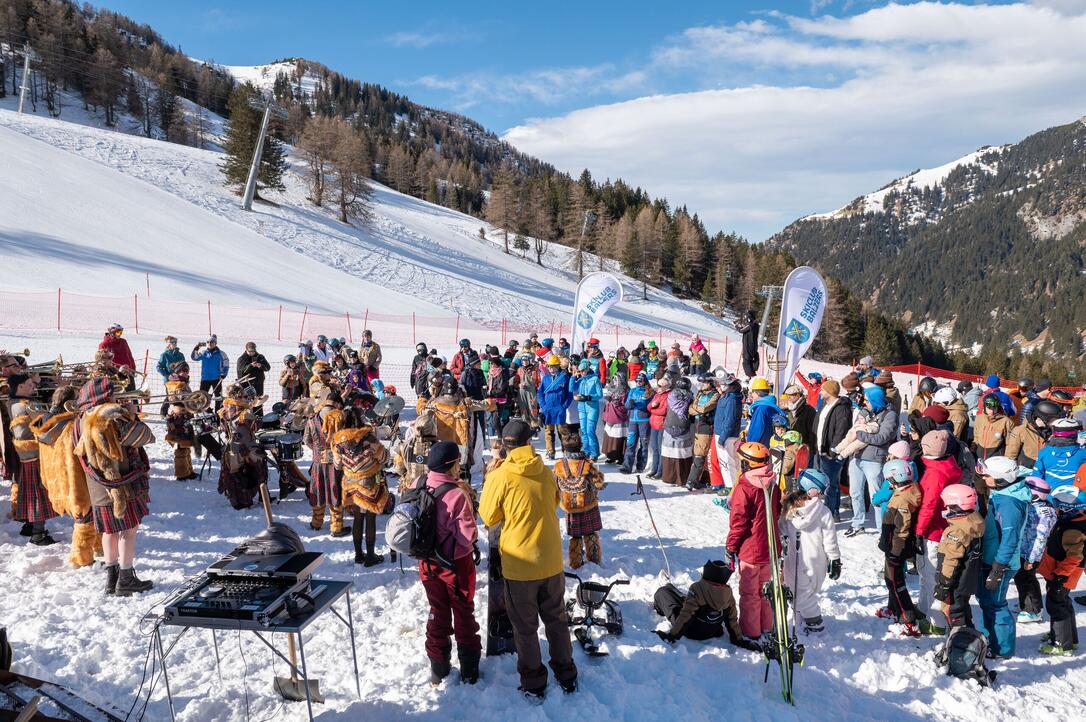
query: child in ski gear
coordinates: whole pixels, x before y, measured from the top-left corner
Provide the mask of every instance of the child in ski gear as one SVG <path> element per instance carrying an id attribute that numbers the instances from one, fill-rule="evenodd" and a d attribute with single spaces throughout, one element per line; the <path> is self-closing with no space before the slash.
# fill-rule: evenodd
<path id="1" fill-rule="evenodd" d="M 1017 617 L 1018 623 L 1041 622 L 1042 599 L 1040 585 L 1037 579 L 1037 567 L 1043 556 L 1050 533 L 1057 520 L 1057 512 L 1048 499 L 1051 489 L 1044 479 L 1034 476 L 1027 476 L 1023 483 L 1030 489 L 1032 500 L 1028 508 L 1026 521 L 1021 544 L 1021 565 L 1019 570 L 1014 576 L 1014 582 L 1018 593 L 1020 610 Z"/>
<path id="2" fill-rule="evenodd" d="M 436 540 L 441 546 L 440 557 L 454 561 L 451 569 L 430 560 L 419 560 L 420 576 L 430 607 L 426 628 L 426 651 L 431 667 L 431 684 L 437 684 L 449 674 L 452 645 L 449 637 L 455 635 L 461 680 L 473 685 L 478 679 L 481 644 L 478 624 L 474 616 L 474 594 L 476 586 L 476 544 L 478 531 L 471 501 L 461 488 L 451 489 L 438 497 L 436 504 Z M 433 492 L 448 483 L 457 484 L 461 454 L 458 446 L 451 442 L 438 442 L 431 447 L 426 460 L 427 469 L 426 486 Z"/>
<path id="3" fill-rule="evenodd" d="M 950 628 L 961 626 L 973 627 L 970 600 L 977 586 L 985 521 L 977 510 L 977 496 L 974 488 L 961 484 L 953 484 L 945 487 L 940 495 L 943 508 L 941 514 L 947 523 L 939 540 L 936 563 L 938 573 L 933 592 L 934 599 L 943 606 L 943 613 Z"/>
<path id="4" fill-rule="evenodd" d="M 559 425 L 565 422 L 566 412 L 572 401 L 573 395 L 570 389 L 570 375 L 562 369 L 558 356 L 549 356 L 546 360 L 546 371 L 540 381 L 537 391 L 537 397 L 540 420 L 543 425 L 547 459 L 555 459 L 555 437 Z"/>
<path id="5" fill-rule="evenodd" d="M 829 479 L 819 470 L 807 469 L 800 474 L 798 481 L 799 489 L 788 494 L 782 504 L 780 531 L 784 548 L 784 583 L 792 588 L 796 613 L 803 619 L 804 632 L 808 634 L 823 632 L 824 628 L 820 607 L 821 590 L 829 570 L 833 570 L 835 580 L 840 574 L 841 558 L 832 514 L 823 502 L 821 496 L 829 485 Z"/>
<path id="6" fill-rule="evenodd" d="M 781 479 L 782 492 L 794 491 L 797 487 L 796 478 L 806 467 L 805 463 L 809 455 L 807 448 L 802 442 L 802 438 L 799 432 L 788 428 L 788 421 L 786 417 L 781 416 L 774 419 L 774 432 L 770 442 L 770 452 L 773 459 L 774 471 Z"/>
<path id="7" fill-rule="evenodd" d="M 922 496 L 909 463 L 899 460 L 891 460 L 883 466 L 882 474 L 890 480 L 895 489 L 883 518 L 879 549 L 885 553 L 884 576 L 888 591 L 888 605 L 878 610 L 877 615 L 884 618 L 891 618 L 904 625 L 903 635 L 915 637 L 921 635 L 916 626 L 916 611 L 906 584 L 904 564 L 916 554 L 916 518 Z"/>
<path id="8" fill-rule="evenodd" d="M 1086 463 L 1086 448 L 1079 446 L 1077 440 L 1078 432 L 1082 430 L 1079 422 L 1071 418 L 1060 418 L 1052 421 L 1049 426 L 1051 433 L 1046 444 L 1038 454 L 1033 473 L 1045 479 L 1052 488 L 1064 485 L 1073 484 L 1076 473 L 1081 466 Z"/>
<path id="9" fill-rule="evenodd" d="M 1044 654 L 1066 656 L 1071 655 L 1078 644 L 1078 633 L 1070 595 L 1081 577 L 1086 556 L 1086 492 L 1076 486 L 1065 485 L 1054 489 L 1049 497 L 1059 516 L 1050 536 L 1038 572 L 1046 581 L 1046 608 L 1050 617 L 1050 632 L 1047 642 L 1039 649 Z"/>
<path id="10" fill-rule="evenodd" d="M 915 462 L 912 460 L 910 446 L 907 441 L 900 440 L 890 445 L 887 451 L 887 461 L 897 459 L 905 461 L 911 464 L 915 478 L 920 478 L 920 473 Z M 893 494 L 893 486 L 886 478 L 871 500 L 873 506 L 878 506 L 885 514 L 886 506 Z"/>
<path id="11" fill-rule="evenodd" d="M 947 453 L 950 435 L 948 431 L 939 429 L 927 432 L 921 440 L 923 455 L 923 474 L 920 479 L 921 503 L 918 511 L 916 525 L 917 547 L 916 564 L 920 582 L 916 606 L 921 616 L 919 627 L 924 634 L 943 636 L 946 631 L 946 619 L 941 612 L 933 608 L 934 594 L 938 564 L 938 545 L 948 521 L 942 516 L 943 506 L 941 495 L 946 487 L 959 483 L 962 473 L 955 459 Z"/>
<path id="12" fill-rule="evenodd" d="M 733 572 L 723 561 L 707 561 L 703 568 L 701 579 L 693 583 L 685 596 L 671 583 L 658 589 L 654 596 L 654 606 L 657 613 L 667 619 L 671 625 L 668 631 L 656 631 L 664 641 L 673 642 L 683 637 L 698 641 L 722 637 L 726 632 L 731 643 L 742 648 L 758 651 L 758 646 L 744 637 L 738 622 L 737 606 L 728 581 Z"/>
<path id="13" fill-rule="evenodd" d="M 602 528 L 598 494 L 606 486 L 603 475 L 581 450 L 581 439 L 575 434 L 564 432 L 563 443 L 565 450 L 564 458 L 557 461 L 552 469 L 560 491 L 560 506 L 565 513 L 566 532 L 569 537 L 568 562 L 571 569 L 578 569 L 585 563 L 585 559 L 598 565 L 601 561 L 601 549 L 599 532 Z"/>
<path id="14" fill-rule="evenodd" d="M 773 628 L 773 613 L 769 602 L 762 593 L 762 588 L 771 578 L 768 524 L 767 514 L 772 514 L 775 521 L 780 515 L 781 494 L 772 468 L 768 449 L 760 443 L 746 442 L 739 449 L 742 472 L 732 496 L 728 535 L 725 544 L 726 562 L 734 570 L 738 563 L 740 575 L 740 626 L 745 636 L 754 640 Z M 772 541 L 779 549 L 779 535 Z M 767 493 L 770 500 L 769 509 L 766 504 Z"/>
<path id="15" fill-rule="evenodd" d="M 983 461 L 982 477 L 989 490 L 989 506 L 986 517 L 986 525 L 982 548 L 981 579 L 977 594 L 983 620 L 983 630 L 988 638 L 989 648 L 993 657 L 1009 658 L 1014 655 L 1016 638 L 1015 619 L 1008 609 L 1006 595 L 1011 580 L 1020 567 L 1021 544 L 1031 493 L 1017 474 L 1018 467 L 1016 462 L 1004 456 L 995 456 Z"/>
<path id="16" fill-rule="evenodd" d="M 648 377 L 643 371 L 635 375 L 635 385 L 626 395 L 625 404 L 629 417 L 625 456 L 622 467 L 622 473 L 642 472 L 647 465 L 650 440 L 650 415 L 648 407 L 653 398 L 654 393 L 648 382 Z"/>
<path id="17" fill-rule="evenodd" d="M 759 443 L 768 446 L 773 432 L 772 420 L 778 416 L 784 416 L 784 412 L 778 407 L 772 394 L 768 381 L 760 376 L 751 381 L 750 389 L 753 400 L 749 407 L 750 420 L 747 429 L 746 439 L 751 442 Z"/>

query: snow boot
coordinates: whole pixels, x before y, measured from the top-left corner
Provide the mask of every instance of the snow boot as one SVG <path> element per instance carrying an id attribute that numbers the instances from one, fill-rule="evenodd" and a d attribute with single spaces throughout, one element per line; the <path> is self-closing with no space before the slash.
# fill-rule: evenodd
<path id="1" fill-rule="evenodd" d="M 811 618 L 804 618 L 803 627 L 803 632 L 807 635 L 824 633 L 825 629 L 824 622 L 821 615 Z"/>
<path id="2" fill-rule="evenodd" d="M 545 697 L 546 687 L 527 689 L 521 686 L 518 689 L 529 703 L 536 705 L 541 705 Z"/>
<path id="3" fill-rule="evenodd" d="M 438 660 L 430 658 L 430 684 L 435 687 L 439 686 L 445 678 L 449 675 L 451 668 L 450 663 L 448 659 Z"/>
<path id="4" fill-rule="evenodd" d="M 572 694 L 576 692 L 578 687 L 576 677 L 565 680 L 557 680 L 560 687 L 565 694 Z"/>
<path id="5" fill-rule="evenodd" d="M 922 636 L 921 631 L 913 624 L 904 621 L 901 633 L 902 637 L 918 638 Z"/>
<path id="6" fill-rule="evenodd" d="M 364 564 L 366 558 L 366 554 L 361 551 L 356 551 L 354 561 L 355 564 Z"/>
<path id="7" fill-rule="evenodd" d="M 146 580 L 140 580 L 135 574 L 134 569 L 130 568 L 126 569 L 120 569 L 115 592 L 116 596 L 126 597 L 135 594 L 139 594 L 148 591 L 153 588 L 153 582 Z"/>
<path id="8" fill-rule="evenodd" d="M 1038 623 L 1043 621 L 1042 615 L 1039 613 L 1033 613 L 1026 611 L 1020 611 L 1017 615 L 1016 620 L 1018 624 L 1027 623 Z"/>
<path id="9" fill-rule="evenodd" d="M 458 645 L 457 652 L 460 670 L 460 682 L 473 685 L 476 684 L 479 678 L 479 667 L 481 650 Z"/>
<path id="10" fill-rule="evenodd" d="M 933 623 L 929 618 L 925 617 L 918 620 L 917 626 L 921 633 L 926 636 L 944 636 L 946 633 L 946 629 Z"/>
<path id="11" fill-rule="evenodd" d="M 1042 654 L 1052 656 L 1072 656 L 1074 652 L 1073 649 L 1070 649 L 1049 643 L 1045 643 L 1040 646 L 1039 651 Z"/>
<path id="12" fill-rule="evenodd" d="M 598 531 L 584 536 L 585 554 L 588 561 L 598 565 L 602 565 L 602 553 L 600 537 Z"/>
<path id="13" fill-rule="evenodd" d="M 568 563 L 571 569 L 575 570 L 581 567 L 585 563 L 584 558 L 584 542 L 583 537 L 571 537 L 569 541 L 568 558 Z"/>
<path id="14" fill-rule="evenodd" d="M 33 525 L 29 522 L 23 522 L 22 526 L 20 530 L 19 535 L 25 537 L 29 537 L 33 536 L 34 532 Z"/>
<path id="15" fill-rule="evenodd" d="M 862 528 L 849 528 L 843 535 L 849 538 L 860 535 L 863 535 L 866 531 Z"/>
<path id="16" fill-rule="evenodd" d="M 384 556 L 375 554 L 367 554 L 365 558 L 363 563 L 364 567 L 371 567 L 375 566 L 384 562 Z"/>
<path id="17" fill-rule="evenodd" d="M 322 528 L 325 514 L 325 510 L 324 507 L 315 507 L 311 507 L 311 519 L 309 525 L 311 529 L 318 531 Z"/>
<path id="18" fill-rule="evenodd" d="M 621 466 L 618 470 L 620 474 L 628 475 L 633 473 L 632 469 L 626 466 Z M 648 478 L 652 478 L 651 476 Z"/>
<path id="19" fill-rule="evenodd" d="M 119 574 L 119 565 L 116 563 L 107 565 L 106 566 L 107 577 L 105 590 L 107 595 L 114 595 L 116 590 Z"/>
<path id="20" fill-rule="evenodd" d="M 34 534 L 31 538 L 29 543 L 38 546 L 49 546 L 58 542 L 45 530 Z"/>

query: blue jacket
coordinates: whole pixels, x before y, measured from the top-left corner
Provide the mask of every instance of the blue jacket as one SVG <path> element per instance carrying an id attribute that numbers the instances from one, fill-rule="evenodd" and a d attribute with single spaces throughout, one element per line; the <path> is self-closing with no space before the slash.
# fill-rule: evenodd
<path id="1" fill-rule="evenodd" d="M 1086 450 L 1076 444 L 1055 446 L 1050 443 L 1041 448 L 1033 468 L 1033 475 L 1043 477 L 1053 489 L 1061 485 L 1073 484 L 1076 473 L 1080 465 L 1086 463 Z"/>
<path id="2" fill-rule="evenodd" d="M 178 348 L 172 349 L 165 349 L 160 356 L 156 368 L 157 372 L 166 380 L 172 373 L 171 365 L 180 362 L 185 361 L 185 356 Z"/>
<path id="3" fill-rule="evenodd" d="M 204 346 L 202 350 L 194 349 L 191 355 L 191 360 L 200 362 L 201 368 L 201 381 L 212 381 L 224 378 L 229 374 L 230 362 L 228 356 L 219 348 L 212 350 Z"/>
<path id="4" fill-rule="evenodd" d="M 572 394 L 569 387 L 571 377 L 564 370 L 553 376 L 548 372 L 543 375 L 537 391 L 537 397 L 540 409 L 540 415 L 544 424 L 563 424 L 566 420 L 566 411 L 572 399 Z"/>
<path id="5" fill-rule="evenodd" d="M 724 395 L 719 399 L 715 410 L 714 421 L 714 433 L 722 445 L 728 438 L 738 438 L 741 426 L 742 404 L 740 393 L 734 390 Z"/>
<path id="6" fill-rule="evenodd" d="M 573 379 L 571 386 L 574 395 L 585 397 L 589 400 L 578 402 L 578 412 L 586 413 L 590 416 L 594 414 L 598 416 L 603 395 L 602 387 L 599 377 L 596 373 L 589 373 L 588 375 Z"/>
<path id="7" fill-rule="evenodd" d="M 1036 403 L 1041 400 L 1041 397 L 1033 391 L 1031 390 L 1026 392 L 1025 400 L 1023 404 L 1017 420 L 1021 424 L 1026 420 Z"/>
<path id="8" fill-rule="evenodd" d="M 990 568 L 996 563 L 1004 564 L 1012 574 L 1020 568 L 1021 550 L 1031 493 L 1024 483 L 1020 481 L 1002 489 L 992 490 L 982 544 L 982 563 Z"/>
<path id="9" fill-rule="evenodd" d="M 772 419 L 778 415 L 786 415 L 776 404 L 774 398 L 769 394 L 753 402 L 750 406 L 750 420 L 747 430 L 747 442 L 757 442 L 768 446 L 773 432 Z"/>
<path id="10" fill-rule="evenodd" d="M 630 423 L 647 423 L 650 419 L 650 415 L 647 410 L 647 406 L 652 397 L 649 393 L 651 390 L 647 385 L 644 387 L 636 386 L 630 390 L 626 398 L 625 405 L 629 413 L 629 419 Z"/>

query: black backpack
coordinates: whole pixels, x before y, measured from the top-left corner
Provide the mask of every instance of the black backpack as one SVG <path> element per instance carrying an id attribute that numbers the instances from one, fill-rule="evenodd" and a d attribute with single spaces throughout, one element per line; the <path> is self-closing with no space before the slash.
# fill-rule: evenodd
<path id="1" fill-rule="evenodd" d="M 445 494 L 458 487 L 455 483 L 447 482 L 432 490 L 426 484 L 425 478 L 421 478 L 415 485 L 403 493 L 386 526 L 386 541 L 391 549 L 415 559 L 432 561 L 448 569 L 453 569 L 453 561 L 444 557 L 441 553 L 436 524 L 437 501 Z"/>
<path id="2" fill-rule="evenodd" d="M 936 654 L 936 661 L 939 666 L 946 666 L 948 675 L 964 680 L 975 680 L 982 686 L 988 687 L 995 678 L 995 673 L 987 670 L 985 664 L 988 643 L 985 635 L 970 627 L 960 626 L 951 629 L 947 640 Z"/>

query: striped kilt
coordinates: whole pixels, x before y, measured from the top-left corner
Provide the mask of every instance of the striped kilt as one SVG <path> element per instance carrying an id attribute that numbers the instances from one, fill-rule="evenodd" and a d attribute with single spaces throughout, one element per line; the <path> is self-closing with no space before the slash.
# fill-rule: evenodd
<path id="1" fill-rule="evenodd" d="M 111 505 L 93 507 L 92 512 L 95 529 L 101 534 L 114 534 L 138 527 L 144 517 L 149 514 L 149 486 L 147 482 L 138 482 L 131 485 L 131 495 L 128 500 L 124 516 L 120 519 L 114 517 Z"/>
<path id="2" fill-rule="evenodd" d="M 40 463 L 38 459 L 27 461 L 19 461 L 15 471 L 15 480 L 18 484 L 18 492 L 12 507 L 12 515 L 15 520 L 33 523 L 43 522 L 58 516 L 51 506 L 47 492 L 42 482 L 40 472 Z"/>
<path id="3" fill-rule="evenodd" d="M 602 529 L 602 520 L 598 505 L 588 510 L 577 512 L 567 512 L 565 516 L 566 524 L 566 532 L 569 537 L 579 537 L 598 532 Z"/>
<path id="4" fill-rule="evenodd" d="M 340 478 L 332 464 L 326 464 L 315 461 L 310 466 L 310 480 L 307 490 L 307 496 L 312 507 L 321 507 L 340 508 L 342 504 L 342 492 Z"/>
<path id="5" fill-rule="evenodd" d="M 224 495 L 235 509 L 251 507 L 258 492 L 259 484 L 267 482 L 267 465 L 247 463 L 241 466 L 236 472 L 231 472 L 221 467 L 218 489 L 219 493 Z"/>

